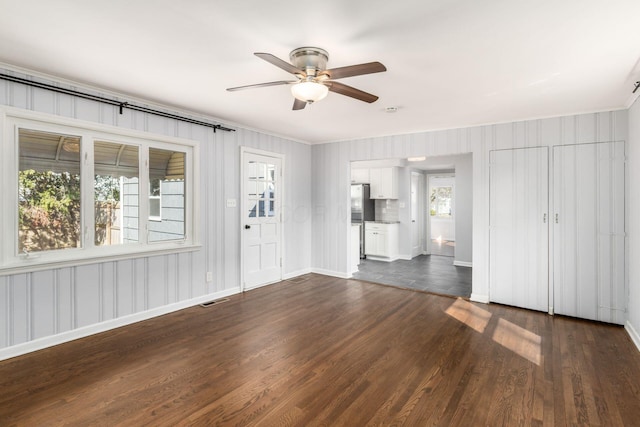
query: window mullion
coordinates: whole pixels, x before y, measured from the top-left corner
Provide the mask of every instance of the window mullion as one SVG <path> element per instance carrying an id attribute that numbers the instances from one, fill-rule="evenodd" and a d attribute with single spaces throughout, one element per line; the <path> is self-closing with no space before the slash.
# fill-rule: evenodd
<path id="1" fill-rule="evenodd" d="M 94 195 L 94 140 L 90 134 L 83 134 L 81 146 L 82 153 L 81 176 L 81 200 L 82 222 L 82 239 L 83 237 L 82 247 L 88 249 L 94 247 L 95 227 L 95 213 L 94 208 L 95 204 Z"/>
<path id="2" fill-rule="evenodd" d="M 140 167 L 139 190 L 139 224 L 140 229 L 139 234 L 139 240 L 141 244 L 149 244 L 149 196 L 148 198 L 150 181 L 149 174 L 149 148 L 146 144 L 140 147 Z"/>
<path id="3" fill-rule="evenodd" d="M 4 132 L 4 136 L 1 149 L 6 159 L 10 159 L 10 163 L 5 163 L 0 176 L 0 188 L 7 190 L 11 189 L 14 191 L 2 191 L 3 196 L 2 201 L 4 207 L 2 214 L 3 220 L 0 226 L 3 233 L 7 238 L 1 239 L 2 243 L 0 249 L 1 260 L 5 261 L 16 256 L 18 244 L 18 175 L 19 163 L 17 146 L 18 134 L 17 126 L 7 126 L 4 114 L 0 119 L 0 123 Z"/>

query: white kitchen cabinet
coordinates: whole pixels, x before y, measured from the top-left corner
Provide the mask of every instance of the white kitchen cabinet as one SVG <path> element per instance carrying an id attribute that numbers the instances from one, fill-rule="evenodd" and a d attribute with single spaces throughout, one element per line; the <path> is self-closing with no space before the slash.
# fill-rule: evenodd
<path id="1" fill-rule="evenodd" d="M 362 169 L 353 169 L 352 167 L 351 172 L 351 183 L 365 184 L 369 184 L 370 182 L 370 171 L 368 168 Z"/>
<path id="2" fill-rule="evenodd" d="M 370 199 L 398 199 L 398 167 L 386 167 L 384 168 L 373 168 L 369 170 L 370 186 Z"/>
<path id="3" fill-rule="evenodd" d="M 392 261 L 398 258 L 398 252 L 399 240 L 398 242 L 399 227 L 397 223 L 387 224 L 381 223 L 365 222 L 365 254 L 372 259 L 379 259 L 387 261 Z"/>

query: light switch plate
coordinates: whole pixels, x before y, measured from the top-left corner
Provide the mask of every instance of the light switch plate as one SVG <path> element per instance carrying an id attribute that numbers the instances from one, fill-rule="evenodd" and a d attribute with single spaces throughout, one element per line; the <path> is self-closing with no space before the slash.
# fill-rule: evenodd
<path id="1" fill-rule="evenodd" d="M 405 204 L 404 202 L 400 202 L 399 204 L 399 208 L 405 208 Z"/>
<path id="2" fill-rule="evenodd" d="M 229 208 L 233 208 L 237 207 L 237 203 L 236 199 L 227 199 L 226 202 L 226 207 Z"/>

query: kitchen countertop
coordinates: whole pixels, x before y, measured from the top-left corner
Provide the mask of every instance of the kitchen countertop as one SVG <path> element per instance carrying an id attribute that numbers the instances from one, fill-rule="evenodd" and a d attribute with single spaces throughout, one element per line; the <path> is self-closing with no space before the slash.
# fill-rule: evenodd
<path id="1" fill-rule="evenodd" d="M 399 221 L 364 221 L 367 223 L 388 224 L 398 224 L 401 222 Z"/>

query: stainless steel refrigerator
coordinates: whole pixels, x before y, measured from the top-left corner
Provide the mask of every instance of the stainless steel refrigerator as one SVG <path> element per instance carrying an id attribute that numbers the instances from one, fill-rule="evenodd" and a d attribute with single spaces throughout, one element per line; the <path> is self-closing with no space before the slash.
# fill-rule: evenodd
<path id="1" fill-rule="evenodd" d="M 360 257 L 361 259 L 365 258 L 364 249 L 365 248 L 364 243 L 364 221 L 375 221 L 375 201 L 370 198 L 370 188 L 369 184 L 355 184 L 351 186 L 351 220 L 352 224 L 360 224 Z"/>

